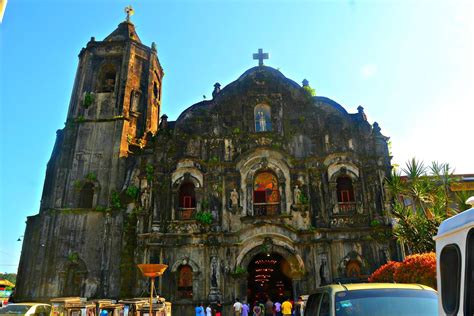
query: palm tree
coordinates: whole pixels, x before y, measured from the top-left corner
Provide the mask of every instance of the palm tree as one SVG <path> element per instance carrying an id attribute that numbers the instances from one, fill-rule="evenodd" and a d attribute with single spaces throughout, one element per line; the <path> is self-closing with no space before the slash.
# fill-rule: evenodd
<path id="1" fill-rule="evenodd" d="M 448 164 L 444 163 L 433 162 L 427 167 L 422 160 L 421 162 L 413 158 L 406 163 L 405 168 L 401 168 L 404 176 L 395 168 L 391 176 L 387 181 L 387 186 L 393 197 L 393 212 L 396 222 L 394 226 L 394 235 L 408 248 L 408 252 L 413 253 L 418 253 L 434 251 L 435 244 L 432 238 L 437 233 L 437 229 L 441 221 L 451 216 L 464 209 L 450 192 L 450 186 L 452 182 L 456 180 L 453 174 L 453 170 Z"/>

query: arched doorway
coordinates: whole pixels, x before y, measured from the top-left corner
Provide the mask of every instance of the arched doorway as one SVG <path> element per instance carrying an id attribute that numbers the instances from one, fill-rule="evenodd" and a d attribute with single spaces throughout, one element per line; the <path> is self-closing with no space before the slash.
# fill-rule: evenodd
<path id="1" fill-rule="evenodd" d="M 291 268 L 289 262 L 279 254 L 275 253 L 259 253 L 253 257 L 248 266 L 247 294 L 248 302 L 253 303 L 256 301 L 260 301 L 265 302 L 268 296 L 273 302 L 279 301 L 281 303 L 286 298 L 290 298 L 293 296 L 293 292 L 291 274 Z"/>

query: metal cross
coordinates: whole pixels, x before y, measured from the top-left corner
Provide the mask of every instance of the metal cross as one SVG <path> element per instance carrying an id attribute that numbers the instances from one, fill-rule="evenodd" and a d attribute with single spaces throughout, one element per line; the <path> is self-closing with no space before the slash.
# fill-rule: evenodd
<path id="1" fill-rule="evenodd" d="M 263 53 L 263 51 L 260 47 L 260 49 L 258 49 L 258 53 L 254 53 L 253 55 L 253 59 L 255 60 L 259 60 L 259 66 L 263 66 L 263 60 L 265 59 L 269 59 L 269 54 L 267 53 Z"/>
<path id="2" fill-rule="evenodd" d="M 126 20 L 128 22 L 130 22 L 130 16 L 134 14 L 134 10 L 130 4 L 129 6 L 127 6 L 124 10 L 127 15 Z"/>

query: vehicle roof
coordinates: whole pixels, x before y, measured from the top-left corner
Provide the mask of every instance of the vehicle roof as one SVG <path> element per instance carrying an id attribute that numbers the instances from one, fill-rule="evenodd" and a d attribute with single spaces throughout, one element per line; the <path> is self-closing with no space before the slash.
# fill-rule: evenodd
<path id="1" fill-rule="evenodd" d="M 449 232 L 459 229 L 464 226 L 470 224 L 474 227 L 474 208 L 471 208 L 443 221 L 440 225 L 438 229 L 438 233 L 435 239 L 436 239 Z"/>
<path id="2" fill-rule="evenodd" d="M 354 283 L 352 284 L 334 284 L 321 287 L 323 288 L 328 288 L 335 292 L 344 291 L 360 290 L 379 289 L 406 289 L 421 290 L 425 290 L 436 291 L 430 287 L 424 285 L 418 284 L 412 284 L 390 283 Z"/>

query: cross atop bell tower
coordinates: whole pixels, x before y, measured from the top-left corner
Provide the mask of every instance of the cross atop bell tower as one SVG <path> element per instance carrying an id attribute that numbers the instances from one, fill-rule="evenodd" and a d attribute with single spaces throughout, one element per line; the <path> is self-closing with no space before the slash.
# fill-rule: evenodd
<path id="1" fill-rule="evenodd" d="M 126 18 L 126 22 L 129 22 L 130 24 L 130 17 L 134 14 L 134 10 L 130 4 L 129 6 L 125 7 L 124 11 L 127 15 Z"/>
<path id="2" fill-rule="evenodd" d="M 263 66 L 263 60 L 265 59 L 269 59 L 269 54 L 267 53 L 263 53 L 263 49 L 259 48 L 261 49 L 258 49 L 258 53 L 254 53 L 253 55 L 253 59 L 259 61 L 259 65 L 260 67 Z"/>

